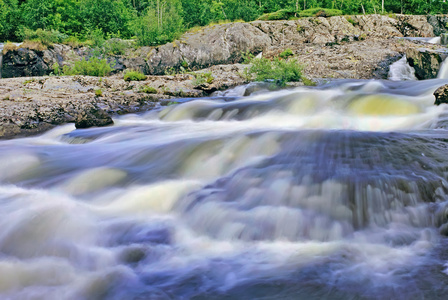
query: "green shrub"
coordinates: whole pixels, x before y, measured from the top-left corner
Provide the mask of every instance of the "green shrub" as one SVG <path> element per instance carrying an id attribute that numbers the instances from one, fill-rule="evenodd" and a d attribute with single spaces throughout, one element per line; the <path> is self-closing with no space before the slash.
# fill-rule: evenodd
<path id="1" fill-rule="evenodd" d="M 67 37 L 69 38 L 64 39 L 62 43 L 69 46 L 73 48 L 79 48 L 83 46 L 89 46 L 91 45 L 91 41 L 81 41 L 78 37 L 74 36 Z"/>
<path id="2" fill-rule="evenodd" d="M 94 57 L 89 60 L 85 60 L 84 57 L 81 61 L 77 61 L 71 66 L 67 65 L 63 67 L 63 73 L 66 75 L 76 75 L 101 76 L 105 76 L 110 74 L 113 69 L 111 65 L 107 61 L 106 59 L 99 59 Z"/>
<path id="3" fill-rule="evenodd" d="M 95 89 L 95 96 L 98 97 L 102 97 L 103 95 L 102 90 L 101 89 L 97 89 L 96 91 Z"/>
<path id="4" fill-rule="evenodd" d="M 214 77 L 213 77 L 211 72 L 206 72 L 204 73 L 200 73 L 192 74 L 195 76 L 195 80 L 193 82 L 194 85 L 198 85 L 203 84 L 205 83 L 210 84 L 214 81 Z"/>
<path id="5" fill-rule="evenodd" d="M 299 13 L 298 14 L 299 17 L 327 17 L 343 15 L 341 10 L 334 9 L 318 8 L 317 8 L 313 8 L 305 10 L 304 10 Z"/>
<path id="6" fill-rule="evenodd" d="M 130 46 L 130 42 L 127 42 L 117 38 L 112 38 L 104 42 L 103 46 L 104 50 L 104 53 L 108 55 L 123 55 Z"/>
<path id="7" fill-rule="evenodd" d="M 349 16 L 345 18 L 347 19 L 346 20 L 354 26 L 358 25 L 358 23 Z"/>
<path id="8" fill-rule="evenodd" d="M 259 81 L 274 80 L 278 86 L 284 86 L 287 82 L 296 81 L 300 81 L 302 76 L 302 71 L 303 67 L 298 63 L 296 59 L 292 59 L 288 61 L 275 58 L 271 61 L 271 60 L 264 58 L 259 59 L 254 59 L 251 66 L 247 72 L 248 77 L 250 80 Z"/>
<path id="9" fill-rule="evenodd" d="M 291 49 L 289 48 L 286 49 L 282 52 L 279 54 L 279 58 L 280 57 L 284 59 L 289 58 L 287 57 L 292 56 L 294 55 Z"/>
<path id="10" fill-rule="evenodd" d="M 35 31 L 27 28 L 23 28 L 20 34 L 21 38 L 24 40 L 32 41 L 35 42 L 39 42 L 48 47 L 55 43 L 61 43 L 66 39 L 68 38 L 68 35 L 62 33 L 56 30 L 45 30 L 38 28 L 40 29 L 35 30 Z"/>
<path id="11" fill-rule="evenodd" d="M 252 59 L 253 61 L 254 56 L 255 55 L 250 52 L 251 51 L 245 51 L 247 52 L 242 52 L 241 54 L 243 62 L 242 60 L 242 62 L 243 64 L 247 64 L 251 63 Z"/>
<path id="12" fill-rule="evenodd" d="M 62 74 L 62 72 L 60 68 L 60 66 L 57 62 L 52 65 L 53 73 L 54 75 L 58 76 Z"/>
<path id="13" fill-rule="evenodd" d="M 141 86 L 139 90 L 140 92 L 150 94 L 155 94 L 157 93 L 157 89 L 154 89 L 156 88 L 150 86 L 144 85 L 145 86 Z"/>
<path id="14" fill-rule="evenodd" d="M 275 12 L 269 13 L 264 14 L 259 17 L 258 20 L 268 21 L 271 20 L 286 20 L 294 16 L 295 15 L 295 11 L 290 9 L 282 9 Z"/>
<path id="15" fill-rule="evenodd" d="M 125 72 L 124 76 L 124 80 L 127 81 L 141 81 L 146 80 L 147 77 L 142 72 L 134 70 L 130 70 L 126 72 Z"/>

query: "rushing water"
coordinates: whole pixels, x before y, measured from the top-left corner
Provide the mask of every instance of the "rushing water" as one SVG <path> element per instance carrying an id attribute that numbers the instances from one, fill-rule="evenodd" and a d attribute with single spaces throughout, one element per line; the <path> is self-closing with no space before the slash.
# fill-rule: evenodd
<path id="1" fill-rule="evenodd" d="M 444 299 L 448 290 L 447 220 L 448 216 L 448 113 L 446 105 L 434 106 L 432 92 L 447 81 L 435 79 L 424 81 L 337 81 L 318 88 L 301 88 L 270 92 L 256 85 L 240 87 L 209 100 L 196 100 L 139 115 L 119 117 L 113 127 L 75 130 L 73 125 L 62 126 L 41 136 L 0 141 L 0 299 L 424 299 Z"/>
<path id="2" fill-rule="evenodd" d="M 404 56 L 396 62 L 390 65 L 388 77 L 389 80 L 396 81 L 413 80 L 417 80 L 416 76 L 415 75 L 415 70 L 408 64 L 406 56 Z"/>

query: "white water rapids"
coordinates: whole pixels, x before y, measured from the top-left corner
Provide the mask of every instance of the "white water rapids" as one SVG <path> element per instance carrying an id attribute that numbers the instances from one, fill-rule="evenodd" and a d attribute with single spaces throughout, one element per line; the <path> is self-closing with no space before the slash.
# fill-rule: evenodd
<path id="1" fill-rule="evenodd" d="M 212 99 L 200 99 L 143 114 L 118 117 L 113 127 L 75 130 L 73 125 L 62 126 L 40 136 L 0 141 L 0 299 L 401 299 L 444 299 L 448 288 L 446 240 L 448 202 L 447 105 L 433 106 L 435 89 L 447 81 L 437 79 L 424 81 L 336 81 L 317 88 L 300 88 L 270 92 L 260 85 L 240 87 Z"/>

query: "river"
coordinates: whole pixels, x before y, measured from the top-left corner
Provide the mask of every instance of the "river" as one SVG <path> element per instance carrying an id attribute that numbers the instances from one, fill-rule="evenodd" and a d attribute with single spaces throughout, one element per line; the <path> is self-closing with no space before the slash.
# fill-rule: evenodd
<path id="1" fill-rule="evenodd" d="M 381 299 L 444 299 L 448 290 L 448 255 L 447 248 L 448 218 L 448 113 L 446 105 L 434 106 L 433 91 L 447 80 L 435 79 L 423 81 L 338 80 L 313 88 L 302 87 L 272 92 L 253 84 L 222 93 L 212 100 L 199 99 L 142 114 L 117 117 L 112 127 L 75 130 L 73 125 L 65 125 L 39 136 L 0 141 L 0 299 Z"/>

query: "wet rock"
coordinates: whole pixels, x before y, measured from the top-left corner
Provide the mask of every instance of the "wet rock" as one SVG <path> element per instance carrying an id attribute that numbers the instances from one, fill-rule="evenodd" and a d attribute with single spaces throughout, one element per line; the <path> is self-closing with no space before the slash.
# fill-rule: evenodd
<path id="1" fill-rule="evenodd" d="M 436 78 L 442 63 L 448 55 L 448 51 L 445 49 L 435 49 L 423 48 L 409 48 L 405 50 L 408 63 L 415 69 L 415 74 L 418 79 L 429 79 Z"/>
<path id="2" fill-rule="evenodd" d="M 448 103 L 448 84 L 440 87 L 434 92 L 435 100 L 434 104 L 437 105 L 443 104 L 444 103 Z"/>
<path id="3" fill-rule="evenodd" d="M 446 27 L 448 24 L 448 17 L 446 16 L 438 16 L 430 15 L 428 16 L 427 17 L 427 21 L 433 28 L 433 32 L 435 36 L 438 36 L 444 33 L 448 32 L 447 27 Z"/>
<path id="4" fill-rule="evenodd" d="M 101 127 L 111 125 L 114 123 L 111 117 L 102 109 L 96 106 L 92 105 L 91 107 L 86 109 L 82 111 L 76 116 L 75 123 L 75 127 L 78 128 Z"/>

